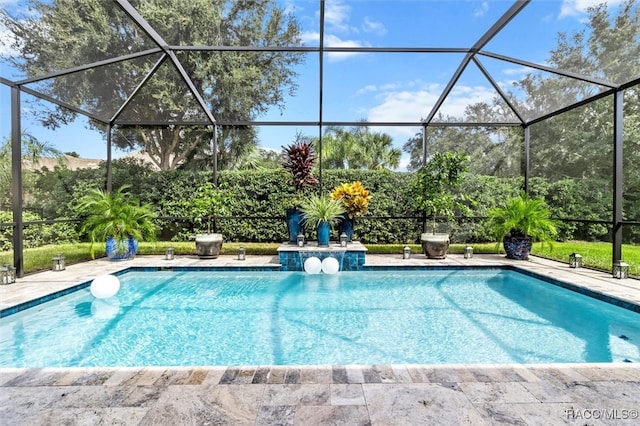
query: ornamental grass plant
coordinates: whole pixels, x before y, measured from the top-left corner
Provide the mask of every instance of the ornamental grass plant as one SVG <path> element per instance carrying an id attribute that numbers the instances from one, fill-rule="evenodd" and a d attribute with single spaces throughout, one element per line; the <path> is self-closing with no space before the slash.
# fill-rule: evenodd
<path id="1" fill-rule="evenodd" d="M 301 209 L 304 222 L 309 226 L 317 227 L 322 222 L 327 222 L 332 226 L 336 225 L 341 216 L 346 212 L 340 200 L 335 200 L 325 195 L 313 195 L 301 201 Z"/>

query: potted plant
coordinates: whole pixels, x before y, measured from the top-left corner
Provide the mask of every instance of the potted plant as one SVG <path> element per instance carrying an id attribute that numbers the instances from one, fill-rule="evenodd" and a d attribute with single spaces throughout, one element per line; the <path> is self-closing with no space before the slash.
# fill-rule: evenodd
<path id="1" fill-rule="evenodd" d="M 82 215 L 87 215 L 82 227 L 82 232 L 86 232 L 91 242 L 91 256 L 94 257 L 93 244 L 97 241 L 106 241 L 106 256 L 113 260 L 123 260 L 133 258 L 137 252 L 139 239 L 155 240 L 156 227 L 154 222 L 155 216 L 151 206 L 147 204 L 142 204 L 136 199 L 130 196 L 129 191 L 130 185 L 124 185 L 112 192 L 93 189 L 78 201 L 77 210 Z"/>
<path id="2" fill-rule="evenodd" d="M 196 226 L 199 233 L 196 234 L 195 239 L 197 254 L 200 258 L 209 259 L 218 257 L 223 243 L 223 236 L 219 233 L 212 233 L 212 224 L 214 216 L 225 215 L 229 213 L 229 206 L 231 195 L 226 191 L 217 188 L 210 182 L 206 182 L 198 187 L 186 202 L 188 211 L 189 211 L 193 222 Z M 206 233 L 202 232 L 206 229 Z"/>
<path id="3" fill-rule="evenodd" d="M 372 198 L 369 191 L 364 187 L 360 181 L 356 181 L 351 183 L 344 183 L 335 187 L 330 194 L 330 198 L 334 200 L 340 200 L 346 212 L 343 218 L 340 222 L 342 226 L 340 231 L 346 234 L 348 243 L 352 241 L 353 233 L 353 221 L 355 217 L 361 216 L 367 212 L 369 204 Z"/>
<path id="4" fill-rule="evenodd" d="M 465 195 L 459 194 L 457 190 L 464 179 L 464 175 L 468 170 L 466 163 L 469 157 L 463 153 L 453 152 L 436 153 L 430 160 L 417 171 L 410 185 L 410 191 L 418 207 L 426 216 L 431 218 L 432 226 L 429 233 L 426 222 L 421 237 L 421 241 L 425 255 L 430 258 L 442 259 L 446 257 L 450 241 L 449 233 L 437 233 L 437 218 L 443 218 L 449 223 L 454 220 L 456 212 L 468 214 L 471 209 L 464 203 L 469 201 Z"/>
<path id="5" fill-rule="evenodd" d="M 522 192 L 519 196 L 509 199 L 503 207 L 496 207 L 488 211 L 488 225 L 497 240 L 497 246 L 502 240 L 507 259 L 528 260 L 533 241 L 538 241 L 542 244 L 548 244 L 550 249 L 557 234 L 557 229 L 554 221 L 550 219 L 550 212 L 544 200 L 529 197 L 526 193 Z"/>
<path id="6" fill-rule="evenodd" d="M 331 227 L 335 225 L 339 219 L 345 212 L 345 210 L 340 200 L 336 200 L 324 195 L 321 196 L 313 195 L 302 201 L 301 206 L 302 216 L 304 223 L 308 226 L 314 226 L 317 231 L 318 239 L 318 246 L 328 246 L 329 244 Z"/>
<path id="7" fill-rule="evenodd" d="M 282 167 L 289 175 L 289 183 L 293 186 L 294 192 L 291 202 L 286 211 L 286 219 L 289 235 L 289 244 L 296 244 L 297 235 L 302 231 L 301 222 L 301 217 L 299 207 L 302 200 L 304 190 L 313 187 L 318 184 L 318 179 L 314 176 L 313 171 L 317 159 L 316 154 L 311 142 L 298 134 L 294 143 L 286 147 L 283 147 L 282 156 Z"/>

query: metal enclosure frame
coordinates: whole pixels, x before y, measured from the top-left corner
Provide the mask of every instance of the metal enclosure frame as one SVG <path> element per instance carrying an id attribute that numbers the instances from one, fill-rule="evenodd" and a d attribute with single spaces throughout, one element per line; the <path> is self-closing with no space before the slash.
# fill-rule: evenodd
<path id="1" fill-rule="evenodd" d="M 170 61 L 209 121 L 184 123 L 174 122 L 170 124 L 203 125 L 211 127 L 212 165 L 213 179 L 217 182 L 217 126 L 232 125 L 266 126 L 277 125 L 317 126 L 320 146 L 322 146 L 322 127 L 327 126 L 360 126 L 363 122 L 343 121 L 323 121 L 323 102 L 324 54 L 335 52 L 416 53 L 465 53 L 464 57 L 425 120 L 414 122 L 366 122 L 368 126 L 401 126 L 422 127 L 423 133 L 422 162 L 428 159 L 427 134 L 429 127 L 489 126 L 493 127 L 520 126 L 524 131 L 524 188 L 529 191 L 530 135 L 530 126 L 534 124 L 608 96 L 612 97 L 614 105 L 614 137 L 612 143 L 614 154 L 612 159 L 614 172 L 612 178 L 614 190 L 612 222 L 613 232 L 613 262 L 621 260 L 622 228 L 625 223 L 622 212 L 623 156 L 623 91 L 627 88 L 640 84 L 640 75 L 622 84 L 618 84 L 564 70 L 555 69 L 542 65 L 482 50 L 505 26 L 529 4 L 531 0 L 516 0 L 508 10 L 469 48 L 401 47 L 392 48 L 378 47 L 332 47 L 324 45 L 325 19 L 325 0 L 319 0 L 319 27 L 320 41 L 317 47 L 292 46 L 288 47 L 253 46 L 170 46 L 127 0 L 113 0 L 114 6 L 120 8 L 158 47 L 144 51 L 121 56 L 19 81 L 11 81 L 0 77 L 0 83 L 11 87 L 12 192 L 14 265 L 20 278 L 24 274 L 23 243 L 21 145 L 21 122 L 20 93 L 24 92 L 80 114 L 104 124 L 106 128 L 107 150 L 107 165 L 106 188 L 111 191 L 111 133 L 114 126 L 140 126 L 167 125 L 165 121 L 128 121 L 119 119 L 121 113 L 165 61 Z M 175 53 L 177 51 L 284 51 L 317 53 L 319 58 L 319 115 L 317 121 L 261 121 L 237 122 L 217 121 Z M 24 85 L 80 71 L 159 53 L 161 57 L 108 122 L 89 112 L 55 99 Z M 527 122 L 521 112 L 513 105 L 481 62 L 480 57 L 491 58 L 606 87 L 605 91 Z M 433 119 L 469 63 L 475 64 L 517 118 L 519 123 L 473 122 L 457 123 L 433 123 Z"/>

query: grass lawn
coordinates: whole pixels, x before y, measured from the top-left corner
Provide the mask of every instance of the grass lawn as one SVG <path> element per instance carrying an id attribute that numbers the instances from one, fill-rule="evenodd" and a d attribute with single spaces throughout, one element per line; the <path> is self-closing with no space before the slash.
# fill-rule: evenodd
<path id="1" fill-rule="evenodd" d="M 569 254 L 576 252 L 582 255 L 585 266 L 602 270 L 609 271 L 611 267 L 612 251 L 610 243 L 572 241 L 560 243 L 555 243 L 552 250 L 535 243 L 532 253 L 538 256 L 568 262 Z M 46 246 L 25 250 L 25 257 L 24 261 L 25 273 L 30 273 L 50 269 L 53 257 L 58 254 L 64 254 L 67 264 L 71 264 L 90 260 L 90 243 L 85 243 Z M 174 248 L 176 254 L 195 254 L 195 244 L 192 240 L 187 242 L 140 242 L 138 253 L 142 255 L 149 254 L 164 254 L 166 248 L 170 246 Z M 224 242 L 221 254 L 236 254 L 240 246 L 245 247 L 247 255 L 276 255 L 279 243 L 248 243 Z M 622 253 L 624 261 L 630 265 L 630 275 L 640 278 L 640 246 L 623 245 Z M 401 254 L 404 245 L 399 244 L 366 244 L 370 254 Z M 496 243 L 485 243 L 483 244 L 473 244 L 474 253 L 496 253 Z M 0 252 L 0 264 L 12 263 L 14 258 L 11 251 Z M 464 244 L 451 244 L 449 252 L 456 254 L 463 253 Z M 104 247 L 97 244 L 95 252 L 96 257 L 104 257 Z M 410 244 L 411 251 L 415 255 L 421 252 L 421 246 L 417 244 Z"/>
<path id="2" fill-rule="evenodd" d="M 603 270 L 610 270 L 612 262 L 612 246 L 610 243 L 596 242 L 570 241 L 562 243 L 555 243 L 552 250 L 547 247 L 541 248 L 539 244 L 534 244 L 532 251 L 533 254 L 543 257 L 567 262 L 571 253 L 577 253 L 582 254 L 584 265 L 593 268 Z M 640 277 L 640 246 L 634 245 L 622 245 L 622 258 L 629 266 L 631 276 Z"/>

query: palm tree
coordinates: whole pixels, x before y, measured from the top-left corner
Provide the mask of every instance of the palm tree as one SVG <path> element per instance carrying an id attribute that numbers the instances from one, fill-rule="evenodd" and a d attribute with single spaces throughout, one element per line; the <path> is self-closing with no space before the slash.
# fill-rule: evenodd
<path id="1" fill-rule="evenodd" d="M 111 237 L 115 242 L 115 255 L 120 255 L 131 249 L 127 240 L 154 239 L 156 230 L 155 221 L 155 214 L 150 204 L 142 204 L 136 199 L 129 196 L 130 185 L 124 185 L 113 192 L 109 192 L 97 189 L 92 189 L 77 202 L 77 212 L 87 216 L 82 226 L 82 231 L 87 233 L 91 242 L 91 256 L 94 256 L 93 244 L 99 241 L 104 241 Z M 138 245 L 134 243 L 136 247 L 130 255 L 134 255 Z"/>
<path id="2" fill-rule="evenodd" d="M 55 148 L 47 142 L 42 142 L 29 133 L 23 132 L 21 136 L 22 154 L 23 165 L 26 163 L 37 164 L 42 157 L 51 157 L 56 158 L 61 162 L 64 158 L 64 154 Z M 12 179 L 11 160 L 11 139 L 7 137 L 0 147 L 0 204 L 11 204 L 11 183 Z M 32 180 L 29 175 L 30 171 L 26 170 L 23 176 L 23 183 L 24 192 L 28 192 L 28 188 Z"/>
<path id="3" fill-rule="evenodd" d="M 401 150 L 393 147 L 393 140 L 389 134 L 377 132 L 372 134 L 367 127 L 365 127 L 360 140 L 364 143 L 360 143 L 361 153 L 359 157 L 361 164 L 361 168 L 372 170 L 389 169 L 395 169 L 400 165 Z"/>
<path id="4" fill-rule="evenodd" d="M 372 133 L 367 126 L 358 126 L 348 129 L 333 126 L 327 128 L 323 137 L 321 154 L 323 167 L 338 169 L 393 169 L 399 166 L 401 154 L 401 150 L 393 147 L 393 139 L 386 133 Z M 314 144 L 318 147 L 318 141 L 315 137 Z"/>
<path id="5" fill-rule="evenodd" d="M 326 130 L 322 140 L 322 147 L 321 154 L 323 167 L 333 169 L 345 169 L 352 168 L 352 164 L 355 160 L 357 155 L 357 142 L 352 132 L 336 126 L 329 126 Z M 317 139 L 314 142 L 317 148 L 318 144 Z"/>

